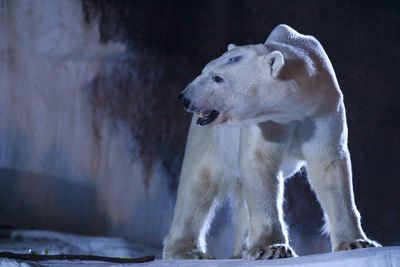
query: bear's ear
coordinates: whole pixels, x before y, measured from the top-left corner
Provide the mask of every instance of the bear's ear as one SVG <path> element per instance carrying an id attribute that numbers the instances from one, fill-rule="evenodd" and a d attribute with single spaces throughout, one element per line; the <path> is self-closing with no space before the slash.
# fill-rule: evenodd
<path id="1" fill-rule="evenodd" d="M 236 47 L 237 46 L 233 44 L 229 44 L 227 48 L 228 52 L 229 51 Z"/>
<path id="2" fill-rule="evenodd" d="M 275 78 L 279 76 L 281 70 L 284 65 L 284 57 L 282 53 L 278 51 L 273 51 L 265 57 L 265 62 L 266 60 L 267 67 L 271 76 Z"/>

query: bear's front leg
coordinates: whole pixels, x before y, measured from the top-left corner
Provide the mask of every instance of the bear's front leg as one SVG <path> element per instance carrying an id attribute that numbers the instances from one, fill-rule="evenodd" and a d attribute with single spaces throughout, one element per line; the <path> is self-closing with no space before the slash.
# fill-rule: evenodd
<path id="1" fill-rule="evenodd" d="M 282 148 L 280 144 L 267 143 L 259 144 L 253 149 L 251 145 L 241 151 L 240 162 L 241 179 L 244 199 L 246 200 L 249 214 L 249 231 L 248 244 L 242 255 L 242 259 L 271 259 L 292 257 L 296 255 L 288 243 L 288 236 L 285 224 L 283 220 L 282 201 L 283 203 L 283 178 L 279 173 L 279 166 Z"/>
<path id="2" fill-rule="evenodd" d="M 190 168 L 193 172 L 186 172 L 184 167 L 183 175 L 181 179 L 178 191 L 178 197 L 172 224 L 169 234 L 164 241 L 163 258 L 167 260 L 180 259 L 215 259 L 210 255 L 206 253 L 205 246 L 205 236 L 211 220 L 215 203 L 215 199 L 217 192 L 217 185 L 212 181 L 210 169 L 202 168 L 199 171 L 194 168 Z"/>

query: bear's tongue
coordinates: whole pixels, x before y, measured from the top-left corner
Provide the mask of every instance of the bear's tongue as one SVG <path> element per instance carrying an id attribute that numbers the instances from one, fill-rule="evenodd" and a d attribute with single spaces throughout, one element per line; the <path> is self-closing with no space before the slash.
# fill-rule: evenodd
<path id="1" fill-rule="evenodd" d="M 215 120 L 218 117 L 219 113 L 219 112 L 215 110 L 211 110 L 204 113 L 200 112 L 198 114 L 199 118 L 198 116 L 197 124 L 203 126 L 208 124 Z"/>

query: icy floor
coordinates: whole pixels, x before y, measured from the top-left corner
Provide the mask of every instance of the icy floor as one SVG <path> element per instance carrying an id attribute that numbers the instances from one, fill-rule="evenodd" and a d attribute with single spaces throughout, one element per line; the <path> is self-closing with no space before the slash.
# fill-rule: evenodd
<path id="1" fill-rule="evenodd" d="M 51 231 L 25 230 L 8 230 L 0 229 L 0 251 L 5 251 L 25 254 L 32 253 L 46 255 L 64 254 L 81 255 L 92 255 L 114 257 L 127 257 L 134 258 L 153 255 L 160 259 L 161 248 L 154 247 L 144 244 L 136 244 L 120 238 L 102 237 L 90 237 Z M 111 266 L 112 264 L 108 263 L 94 262 L 68 262 L 64 265 L 83 266 Z M 10 266 L 36 266 L 32 263 L 20 264 L 14 260 L 6 260 L 0 257 L 0 266 L 8 266 L 12 263 L 15 264 Z M 39 266 L 64 266 L 63 261 L 47 261 L 41 262 Z"/>
<path id="2" fill-rule="evenodd" d="M 159 266 L 163 267 L 172 266 L 187 266 L 191 267 L 202 266 L 218 267 L 223 266 L 235 267 L 240 266 L 310 266 L 314 267 L 321 266 L 338 267 L 346 266 L 379 267 L 386 266 L 395 267 L 400 266 L 400 247 L 385 247 L 383 248 L 374 248 L 332 253 L 304 256 L 296 258 L 260 261 L 226 260 L 218 260 L 206 261 L 192 260 L 164 261 L 158 260 L 151 262 L 139 264 L 118 264 L 102 262 L 84 261 L 56 261 L 24 262 L 15 260 L 0 258 L 0 266 L 101 266 L 144 266 L 148 267 Z M 119 238 L 97 237 L 88 237 L 49 231 L 35 231 L 13 230 L 0 233 L 0 251 L 10 251 L 18 253 L 27 253 L 30 251 L 39 254 L 76 254 L 97 255 L 117 257 L 130 257 L 132 258 L 150 255 L 154 255 L 159 258 L 160 248 L 156 248 L 144 245 L 135 244 Z"/>

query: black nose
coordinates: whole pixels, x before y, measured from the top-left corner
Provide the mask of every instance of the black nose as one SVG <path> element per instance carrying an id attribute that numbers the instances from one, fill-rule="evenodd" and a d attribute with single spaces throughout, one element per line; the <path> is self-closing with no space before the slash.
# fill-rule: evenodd
<path id="1" fill-rule="evenodd" d="M 180 92 L 177 98 L 177 99 L 181 101 L 183 97 L 183 94 L 181 93 Z"/>
<path id="2" fill-rule="evenodd" d="M 181 92 L 178 96 L 178 100 L 180 100 L 184 107 L 184 108 L 188 109 L 190 105 L 190 100 L 188 100 Z"/>

